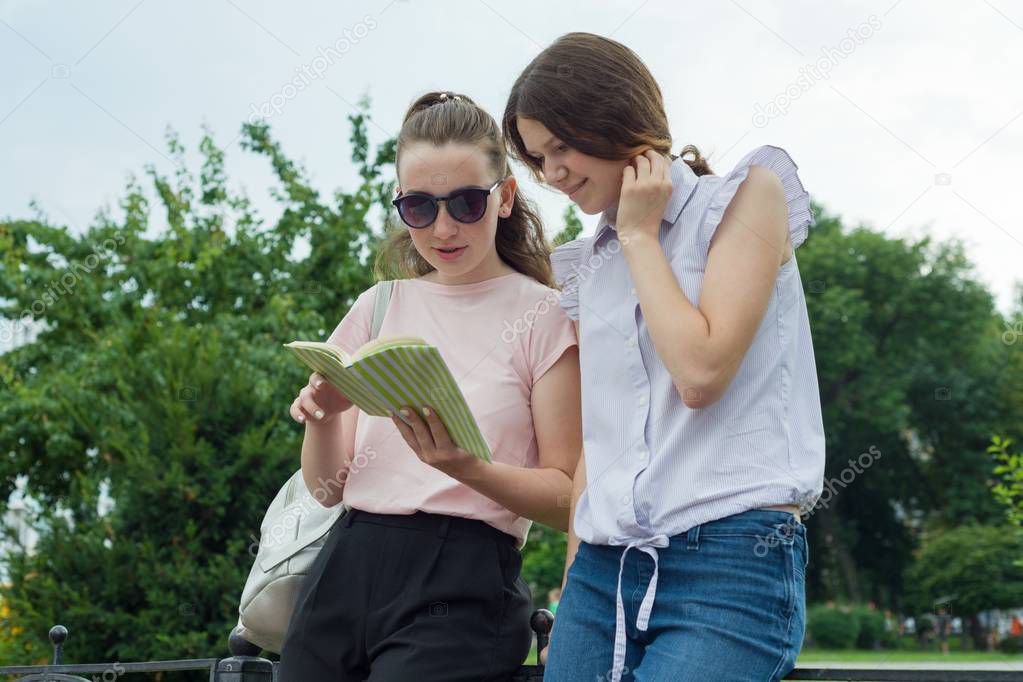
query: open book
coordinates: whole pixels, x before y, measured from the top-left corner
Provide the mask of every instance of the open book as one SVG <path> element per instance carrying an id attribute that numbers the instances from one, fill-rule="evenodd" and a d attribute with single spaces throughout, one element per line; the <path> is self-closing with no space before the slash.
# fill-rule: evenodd
<path id="1" fill-rule="evenodd" d="M 491 452 L 451 372 L 442 358 L 437 348 L 416 337 L 377 338 L 362 346 L 350 357 L 336 345 L 320 342 L 296 341 L 283 345 L 309 367 L 323 376 L 365 413 L 375 416 L 387 416 L 405 406 L 413 407 L 422 417 L 422 408 L 427 405 L 434 409 L 456 445 L 487 462 L 492 462 Z"/>

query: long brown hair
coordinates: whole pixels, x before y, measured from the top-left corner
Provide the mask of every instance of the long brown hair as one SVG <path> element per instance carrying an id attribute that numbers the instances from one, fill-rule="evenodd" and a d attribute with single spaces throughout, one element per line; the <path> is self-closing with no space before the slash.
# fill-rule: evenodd
<path id="1" fill-rule="evenodd" d="M 499 127 L 494 118 L 465 95 L 438 91 L 425 94 L 414 101 L 406 113 L 397 139 L 395 167 L 399 164 L 403 150 L 414 143 L 426 142 L 439 146 L 449 143 L 460 143 L 475 146 L 487 156 L 496 179 L 503 179 L 511 175 L 506 147 Z M 495 239 L 496 250 L 502 261 L 519 272 L 549 287 L 555 287 L 550 261 L 550 247 L 544 235 L 542 222 L 533 204 L 517 188 L 509 217 L 499 217 Z M 374 267 L 376 276 L 381 279 L 419 277 L 436 269 L 416 251 L 409 231 L 398 221 L 393 221 L 379 248 Z"/>
<path id="2" fill-rule="evenodd" d="M 537 181 L 543 182 L 542 165 L 528 154 L 517 127 L 517 116 L 523 116 L 540 122 L 561 141 L 585 154 L 605 159 L 622 160 L 639 155 L 650 149 L 677 159 L 670 151 L 672 144 L 661 91 L 649 70 L 634 52 L 620 43 L 591 33 L 574 32 L 563 35 L 533 59 L 514 83 L 507 101 L 502 124 L 503 132 L 511 147 L 511 155 L 526 166 Z M 713 173 L 695 145 L 686 145 L 679 154 L 697 176 Z"/>

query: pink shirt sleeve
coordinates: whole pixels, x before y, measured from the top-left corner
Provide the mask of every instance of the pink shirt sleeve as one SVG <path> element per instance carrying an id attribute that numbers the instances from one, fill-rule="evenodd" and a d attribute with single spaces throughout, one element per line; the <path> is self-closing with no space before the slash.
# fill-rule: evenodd
<path id="1" fill-rule="evenodd" d="M 371 333 L 373 312 L 375 300 L 376 287 L 374 286 L 360 294 L 347 313 L 328 338 L 326 342 L 336 345 L 349 354 L 353 353 L 360 347 L 369 341 Z"/>
<path id="2" fill-rule="evenodd" d="M 555 296 L 556 292 L 552 289 L 551 294 L 539 304 L 534 322 L 530 331 L 528 358 L 533 385 L 552 367 L 567 349 L 578 344 L 572 321 L 559 305 Z"/>
<path id="3" fill-rule="evenodd" d="M 346 353 L 351 354 L 368 341 L 371 333 L 373 312 L 375 300 L 375 286 L 359 295 L 346 314 L 325 342 L 340 346 Z M 354 455 L 356 435 L 360 413 L 359 408 L 354 407 L 342 414 L 342 422 L 343 431 L 342 450 L 345 460 L 350 462 Z"/>

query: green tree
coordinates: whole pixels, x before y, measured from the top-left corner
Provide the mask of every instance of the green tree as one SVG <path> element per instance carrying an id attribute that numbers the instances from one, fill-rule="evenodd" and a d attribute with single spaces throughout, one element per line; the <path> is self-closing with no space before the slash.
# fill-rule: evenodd
<path id="1" fill-rule="evenodd" d="M 567 536 L 564 532 L 539 524 L 534 524 L 530 531 L 526 546 L 523 551 L 522 579 L 530 586 L 534 605 L 538 608 L 548 608 L 548 591 L 561 586 L 564 571 Z"/>
<path id="2" fill-rule="evenodd" d="M 562 216 L 564 227 L 555 237 L 552 242 L 554 246 L 559 246 L 577 238 L 581 232 L 583 227 L 582 223 L 575 209 L 574 205 L 570 204 L 565 209 Z"/>
<path id="3" fill-rule="evenodd" d="M 962 617 L 967 624 L 976 649 L 986 649 L 986 634 L 976 614 L 991 609 L 1012 608 L 1023 604 L 1023 567 L 1016 560 L 1023 555 L 1023 536 L 1017 527 L 965 525 L 960 527 L 938 532 L 925 543 L 918 557 L 907 573 L 907 582 L 910 586 L 909 604 L 918 613 L 933 613 L 937 603 L 947 605 L 953 614 Z"/>
<path id="4" fill-rule="evenodd" d="M 1023 454 L 1008 451 L 1013 443 L 1013 439 L 1004 439 L 995 435 L 988 450 L 995 458 L 998 463 L 993 472 L 1000 478 L 993 488 L 994 497 L 1005 506 L 1008 519 L 1014 526 L 1023 527 Z M 1018 559 L 1023 562 L 1023 556 Z"/>
<path id="5" fill-rule="evenodd" d="M 996 500 L 1003 506 L 1009 522 L 1018 527 L 1023 527 L 1023 453 L 1009 451 L 1016 439 L 1007 435 L 994 435 L 987 451 L 994 457 L 996 464 L 994 471 L 995 479 L 992 483 L 992 491 Z M 1005 433 L 1023 437 L 1023 393 L 1018 387 L 1023 384 L 1023 285 L 1018 289 L 1019 297 L 1019 308 L 1013 318 L 1004 322 L 1001 339 L 1008 357 L 1005 366 L 1002 401 L 1007 405 L 1009 413 L 1017 416 L 1016 420 L 1006 425 Z"/>
<path id="6" fill-rule="evenodd" d="M 151 203 L 139 180 L 129 180 L 120 220 L 103 213 L 80 238 L 41 219 L 0 223 L 0 314 L 19 323 L 30 314 L 39 336 L 0 357 L 3 384 L 0 405 L 0 481 L 5 501 L 19 476 L 42 510 L 33 521 L 41 536 L 33 554 L 13 551 L 5 557 L 10 580 L 1 594 L 22 629 L 9 649 L 41 662 L 49 651 L 45 632 L 58 621 L 72 632 L 66 651 L 69 660 L 174 658 L 223 654 L 263 512 L 278 487 L 297 466 L 302 432 L 288 418 L 287 407 L 307 374 L 279 348 L 283 339 L 324 337 L 373 279 L 369 262 L 375 233 L 366 216 L 376 206 L 383 207 L 391 189 L 381 170 L 393 161 L 393 145 L 386 143 L 370 154 L 363 112 L 351 117 L 354 161 L 362 179 L 356 190 L 322 199 L 303 171 L 285 156 L 264 125 L 244 125 L 242 147 L 269 160 L 278 183 L 272 192 L 284 212 L 274 225 L 266 228 L 245 197 L 228 190 L 222 152 L 206 132 L 199 144 L 203 162 L 196 178 L 185 169 L 183 148 L 174 134 L 166 141 L 179 170 L 168 179 L 149 167 L 145 173 L 167 222 L 166 232 L 150 237 Z M 114 508 L 100 511 L 99 490 L 108 489 Z M 301 241 L 310 245 L 308 257 L 292 257 Z"/>
<path id="7" fill-rule="evenodd" d="M 987 488 L 991 462 L 985 450 L 991 433 L 1012 419 L 1005 401 L 1004 346 L 999 337 L 1002 321 L 958 242 L 895 239 L 863 227 L 850 229 L 815 205 L 816 222 L 805 245 L 797 253 L 813 336 L 827 444 L 826 478 L 835 492 L 814 511 L 808 524 L 813 555 L 808 576 L 808 597 L 817 600 L 873 601 L 897 607 L 904 575 L 923 525 L 951 526 L 966 522 L 996 523 L 1002 517 Z M 873 448 L 882 455 L 869 468 L 854 475 L 858 458 Z"/>

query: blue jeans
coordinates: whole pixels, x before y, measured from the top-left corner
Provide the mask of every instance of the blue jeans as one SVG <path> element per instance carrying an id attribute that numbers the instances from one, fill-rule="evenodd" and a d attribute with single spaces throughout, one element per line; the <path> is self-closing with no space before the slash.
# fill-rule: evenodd
<path id="1" fill-rule="evenodd" d="M 626 652 L 622 680 L 649 682 L 771 682 L 782 679 L 793 667 L 802 644 L 805 625 L 805 570 L 808 560 L 805 526 L 788 512 L 777 510 L 752 510 L 700 525 L 669 539 L 669 547 L 657 549 L 659 577 L 647 631 L 636 629 L 637 613 L 653 572 L 653 558 L 634 548 L 627 553 L 621 579 L 626 631 Z M 581 543 L 567 577 L 552 633 L 545 682 L 610 682 L 616 618 L 616 591 L 622 547 Z"/>

